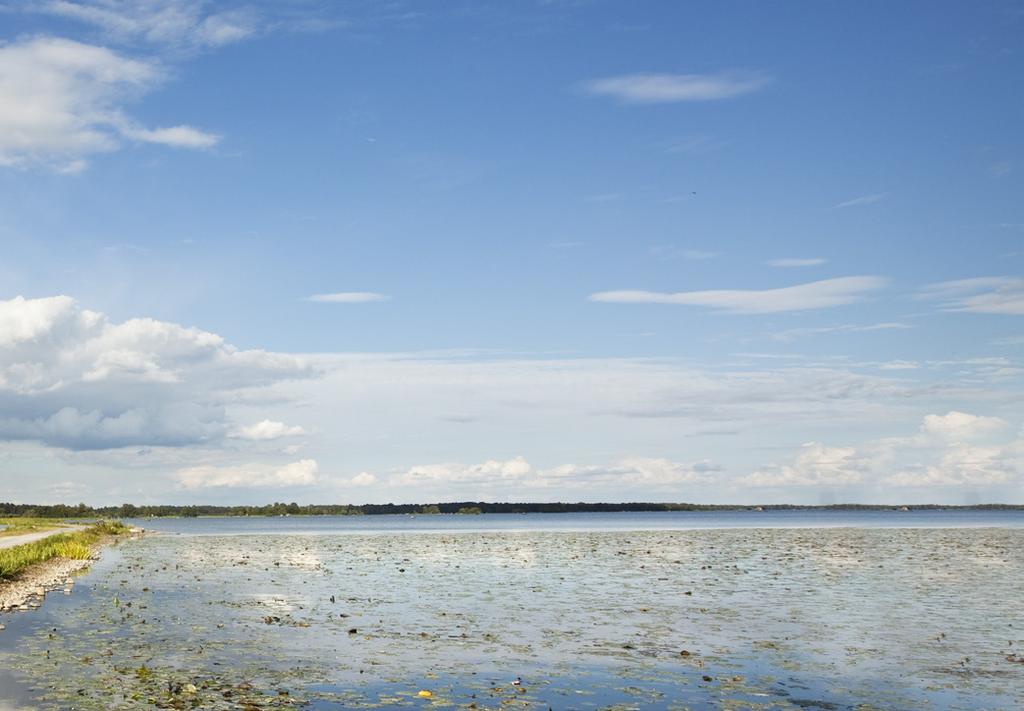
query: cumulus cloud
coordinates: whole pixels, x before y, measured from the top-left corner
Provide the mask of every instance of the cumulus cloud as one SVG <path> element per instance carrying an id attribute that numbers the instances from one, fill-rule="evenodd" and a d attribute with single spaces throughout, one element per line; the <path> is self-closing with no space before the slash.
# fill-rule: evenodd
<path id="1" fill-rule="evenodd" d="M 241 466 L 214 466 L 208 465 L 185 468 L 178 471 L 176 477 L 178 484 L 183 488 L 191 490 L 213 488 L 276 488 L 310 486 L 317 483 L 318 463 L 312 459 L 304 459 L 276 468 L 270 468 L 262 464 L 253 464 Z"/>
<path id="2" fill-rule="evenodd" d="M 491 483 L 502 480 L 522 480 L 532 473 L 532 467 L 522 456 L 509 460 L 488 460 L 482 463 L 472 465 L 450 464 L 433 464 L 413 466 L 399 479 L 402 483 L 413 485 L 425 483 Z"/>
<path id="3" fill-rule="evenodd" d="M 886 478 L 886 484 L 909 487 L 954 486 L 985 486 L 1006 484 L 1019 480 L 1024 470 L 1024 443 L 1018 441 L 1007 447 L 981 447 L 955 443 L 943 452 L 938 462 L 929 465 L 915 464 Z"/>
<path id="4" fill-rule="evenodd" d="M 672 304 L 702 306 L 739 314 L 762 314 L 826 308 L 853 303 L 860 300 L 869 293 L 884 287 L 888 280 L 875 276 L 856 276 L 830 279 L 781 288 L 758 290 L 713 290 L 671 293 L 629 290 L 609 291 L 594 293 L 589 297 L 591 301 L 637 304 Z"/>
<path id="5" fill-rule="evenodd" d="M 762 89 L 770 83 L 770 77 L 762 73 L 740 72 L 713 74 L 671 74 L 663 73 L 635 74 L 603 78 L 585 82 L 582 88 L 590 94 L 610 97 L 627 104 L 649 104 L 721 100 L 735 97 Z"/>
<path id="6" fill-rule="evenodd" d="M 828 486 L 857 484 L 863 481 L 871 466 L 870 461 L 853 447 L 830 447 L 817 442 L 811 442 L 803 445 L 793 463 L 789 465 L 770 465 L 749 475 L 740 478 L 739 483 L 744 486 L 759 487 L 792 486 Z"/>
<path id="7" fill-rule="evenodd" d="M 337 292 L 333 293 L 316 294 L 308 297 L 309 301 L 325 303 L 344 303 L 348 304 L 357 303 L 366 303 L 386 300 L 388 296 L 375 292 Z"/>
<path id="8" fill-rule="evenodd" d="M 263 420 L 252 425 L 239 427 L 234 430 L 229 436 L 240 439 L 258 441 L 274 440 L 286 437 L 300 436 L 306 434 L 305 430 L 299 426 L 289 426 L 284 423 L 270 420 Z"/>
<path id="9" fill-rule="evenodd" d="M 76 2 L 65 0 L 54 0 L 36 5 L 37 11 L 89 24 L 99 28 L 113 39 L 124 41 L 140 40 L 162 46 L 216 47 L 243 40 L 258 31 L 258 18 L 251 10 L 235 9 L 206 12 L 211 3 L 201 0 L 134 0 L 127 2 L 120 0 L 83 0 Z"/>
<path id="10" fill-rule="evenodd" d="M 968 441 L 998 433 L 1008 428 L 1008 423 L 1001 418 L 982 416 L 956 411 L 951 411 L 944 415 L 930 414 L 925 417 L 920 430 L 927 435 L 934 436 L 942 439 L 956 441 Z"/>
<path id="11" fill-rule="evenodd" d="M 349 481 L 350 484 L 356 486 L 373 486 L 377 481 L 377 477 L 371 473 L 365 472 L 361 472 L 353 476 Z"/>
<path id="12" fill-rule="evenodd" d="M 1008 423 L 1000 418 L 953 411 L 943 415 L 932 414 L 924 416 L 917 436 L 887 438 L 867 442 L 859 446 L 828 446 L 815 442 L 804 444 L 791 465 L 771 464 L 737 480 L 738 484 L 749 487 L 878 485 L 889 487 L 999 486 L 1018 482 L 1024 475 L 1024 437 L 1018 436 L 1002 443 L 977 444 L 974 440 L 992 437 L 1008 430 Z"/>
<path id="13" fill-rule="evenodd" d="M 234 348 L 214 333 L 145 318 L 112 323 L 102 314 L 81 308 L 68 296 L 34 299 L 16 298 L 0 302 L 0 439 L 25 439 L 73 449 L 99 449 L 137 445 L 182 445 L 216 441 L 232 430 L 225 410 L 245 389 L 265 387 L 286 380 L 311 377 L 317 372 L 314 366 L 300 357 Z M 269 433 L 274 424 L 258 423 L 254 432 Z"/>
<path id="14" fill-rule="evenodd" d="M 186 125 L 163 128 L 144 128 L 124 113 L 125 104 L 155 87 L 163 78 L 163 71 L 154 63 L 125 57 L 105 48 L 53 37 L 38 37 L 0 46 L 0 165 L 12 166 L 44 164 L 66 173 L 80 172 L 85 166 L 83 156 L 116 150 L 125 140 L 154 143 L 186 148 L 205 148 L 215 144 L 219 137 Z"/>
<path id="15" fill-rule="evenodd" d="M 999 276 L 995 277 L 982 277 L 942 282 L 928 286 L 919 294 L 922 298 L 942 301 L 941 307 L 946 311 L 1014 315 L 1024 315 L 1024 278 Z"/>
<path id="16" fill-rule="evenodd" d="M 220 412 L 213 408 L 191 403 L 167 403 L 159 405 L 126 409 L 108 415 L 99 409 L 83 410 L 73 407 L 64 407 L 52 414 L 32 418 L 6 417 L 0 418 L 0 438 L 11 440 L 35 440 L 59 447 L 83 450 L 135 445 L 181 446 L 209 441 L 219 436 L 223 426 L 219 420 Z"/>

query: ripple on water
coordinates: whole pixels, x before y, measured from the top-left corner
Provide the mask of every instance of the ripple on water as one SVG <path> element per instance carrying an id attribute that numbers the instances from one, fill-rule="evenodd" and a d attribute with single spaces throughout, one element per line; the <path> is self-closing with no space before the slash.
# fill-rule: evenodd
<path id="1" fill-rule="evenodd" d="M 557 708 L 943 708 L 1013 708 L 1024 695 L 1024 663 L 1014 661 L 1023 636 L 1019 590 L 1024 588 L 1024 531 L 1016 529 L 853 529 L 846 528 L 599 532 L 528 532 L 314 535 L 153 536 L 124 544 L 107 555 L 68 597 L 51 598 L 40 612 L 9 618 L 0 665 L 21 682 L 19 692 L 0 675 L 0 698 L 17 696 L 35 708 L 135 708 L 146 704 L 174 708 L 368 708 L 422 706 Z"/>

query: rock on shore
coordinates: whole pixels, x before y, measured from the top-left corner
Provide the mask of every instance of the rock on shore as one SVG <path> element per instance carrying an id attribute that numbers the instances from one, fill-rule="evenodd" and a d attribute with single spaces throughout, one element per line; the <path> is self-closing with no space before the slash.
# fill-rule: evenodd
<path id="1" fill-rule="evenodd" d="M 30 568 L 14 580 L 0 583 L 0 612 L 32 609 L 40 606 L 47 592 L 61 590 L 70 595 L 74 582 L 70 575 L 89 566 L 92 560 L 75 560 L 55 558 Z"/>

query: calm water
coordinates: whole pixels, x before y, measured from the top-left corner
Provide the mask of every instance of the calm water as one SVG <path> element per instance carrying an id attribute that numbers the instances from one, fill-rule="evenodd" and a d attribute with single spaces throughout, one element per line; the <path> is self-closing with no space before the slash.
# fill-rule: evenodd
<path id="1" fill-rule="evenodd" d="M 1013 709 L 1024 703 L 1024 531 L 1020 514 L 951 512 L 740 512 L 724 514 L 602 514 L 166 520 L 143 522 L 159 533 L 109 549 L 69 596 L 50 596 L 41 611 L 0 618 L 9 628 L 0 633 L 0 696 L 13 708 L 278 708 L 797 709 Z"/>
<path id="2" fill-rule="evenodd" d="M 396 532 L 579 531 L 677 530 L 717 528 L 801 528 L 814 527 L 897 528 L 998 527 L 1024 528 L 1024 511 L 987 511 L 965 510 L 937 511 L 849 511 L 812 510 L 806 511 L 641 512 L 605 513 L 447 515 L 403 515 L 296 517 L 212 517 L 196 519 L 149 519 L 132 521 L 136 525 L 155 531 L 190 535 L 289 534 L 313 535 L 341 533 Z"/>

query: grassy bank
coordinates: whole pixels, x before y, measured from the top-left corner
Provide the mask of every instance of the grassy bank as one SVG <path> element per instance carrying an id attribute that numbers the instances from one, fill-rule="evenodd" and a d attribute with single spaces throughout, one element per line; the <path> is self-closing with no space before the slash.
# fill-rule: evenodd
<path id="1" fill-rule="evenodd" d="M 35 542 L 0 550 L 0 581 L 8 580 L 31 566 L 54 558 L 85 559 L 91 557 L 94 547 L 104 538 L 124 534 L 129 528 L 119 522 L 104 521 L 92 525 L 84 530 L 57 534 Z"/>
<path id="2" fill-rule="evenodd" d="M 57 520 L 50 518 L 24 517 L 10 517 L 8 518 L 0 517 L 0 527 L 4 527 L 0 532 L 0 537 L 19 535 L 36 532 L 55 529 L 59 528 L 64 525 L 62 520 Z"/>

